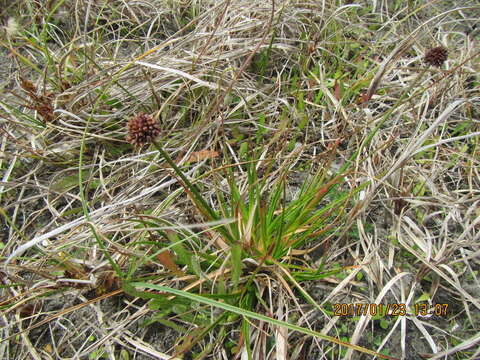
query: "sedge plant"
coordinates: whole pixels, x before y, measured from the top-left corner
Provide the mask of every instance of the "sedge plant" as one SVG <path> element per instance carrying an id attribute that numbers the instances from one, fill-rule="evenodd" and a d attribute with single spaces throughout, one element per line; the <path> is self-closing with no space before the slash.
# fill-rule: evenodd
<path id="1" fill-rule="evenodd" d="M 250 337 L 254 332 L 251 319 L 264 319 L 269 307 L 264 295 L 272 290 L 260 279 L 267 278 L 284 287 L 285 293 L 293 294 L 292 288 L 296 288 L 304 299 L 321 310 L 312 298 L 301 288 L 301 279 L 322 278 L 322 271 L 306 266 L 301 258 L 325 239 L 344 229 L 342 225 L 351 214 L 349 205 L 362 186 L 347 191 L 342 187 L 350 171 L 328 174 L 336 148 L 331 149 L 311 177 L 307 177 L 293 198 L 287 200 L 287 175 L 294 163 L 288 159 L 278 166 L 273 158 L 260 160 L 255 151 L 241 163 L 225 164 L 211 173 L 217 186 L 213 196 L 206 198 L 197 182 L 189 179 L 185 173 L 170 157 L 157 139 L 161 129 L 151 115 L 141 114 L 130 120 L 128 140 L 137 147 L 152 143 L 171 169 L 205 224 L 216 224 L 209 227 L 199 225 L 200 232 L 175 226 L 153 216 L 138 221 L 160 238 L 158 249 L 149 259 L 155 257 L 164 266 L 177 282 L 182 281 L 186 284 L 181 291 L 172 286 L 158 285 L 158 281 L 168 284 L 165 277 L 139 281 L 135 274 L 141 261 L 132 266 L 124 286 L 125 292 L 150 300 L 150 308 L 158 311 L 148 322 L 159 322 L 183 334 L 174 356 L 189 351 L 217 327 L 216 345 L 223 343 L 231 332 L 226 329 L 241 320 L 239 339 L 230 340 L 228 348 L 232 356 L 244 351 L 251 356 Z M 284 322 L 271 320 L 270 325 L 281 323 L 288 329 L 299 331 L 303 328 Z M 350 345 L 332 337 L 314 333 L 319 337 L 346 346 Z M 172 319 L 196 325 L 195 330 L 188 330 Z M 212 317 L 211 305 L 218 316 Z M 354 347 L 358 350 L 372 353 L 367 349 Z M 310 336 L 312 330 L 304 329 Z M 142 292 L 137 288 L 150 289 Z"/>

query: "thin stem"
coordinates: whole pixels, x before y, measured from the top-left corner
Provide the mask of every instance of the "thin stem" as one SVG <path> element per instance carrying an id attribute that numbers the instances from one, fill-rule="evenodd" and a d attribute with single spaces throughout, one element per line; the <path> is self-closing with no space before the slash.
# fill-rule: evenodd
<path id="1" fill-rule="evenodd" d="M 192 183 L 190 181 L 184 174 L 182 170 L 175 164 L 166 151 L 164 151 L 161 145 L 155 141 L 152 141 L 154 145 L 160 153 L 161 155 L 174 170 L 175 172 L 181 179 L 185 184 L 188 189 L 193 193 L 195 200 L 197 200 L 203 208 L 208 214 L 211 220 L 218 220 L 220 219 L 213 209 L 211 207 L 204 199 L 201 195 L 197 187 Z"/>

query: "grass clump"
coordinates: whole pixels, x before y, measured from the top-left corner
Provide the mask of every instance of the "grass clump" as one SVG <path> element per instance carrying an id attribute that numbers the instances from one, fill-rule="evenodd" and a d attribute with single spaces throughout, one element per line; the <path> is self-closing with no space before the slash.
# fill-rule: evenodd
<path id="1" fill-rule="evenodd" d="M 168 318 L 174 313 L 181 321 L 193 323 L 200 329 L 207 327 L 209 331 L 194 331 L 197 336 L 183 329 L 184 336 L 179 342 L 175 356 L 188 352 L 213 331 L 216 326 L 221 328 L 218 343 L 224 343 L 223 337 L 227 337 L 237 316 L 233 316 L 226 312 L 213 323 L 209 323 L 209 312 L 204 310 L 193 316 L 192 311 L 193 304 L 183 299 L 169 299 L 165 294 L 148 292 L 143 294 L 133 289 L 132 285 L 184 295 L 188 299 L 230 310 L 235 309 L 234 313 L 259 319 L 270 319 L 261 313 L 269 311 L 264 298 L 271 288 L 259 285 L 262 278 L 266 278 L 275 283 L 282 279 L 278 285 L 284 287 L 283 292 L 293 294 L 292 286 L 297 288 L 306 301 L 316 304 L 295 279 L 309 276 L 310 280 L 324 276 L 323 272 L 313 268 L 302 266 L 301 256 L 312 250 L 304 247 L 319 238 L 329 239 L 327 235 L 341 232 L 348 216 L 347 205 L 361 188 L 348 192 L 337 192 L 332 198 L 333 190 L 345 181 L 346 174 L 326 175 L 332 160 L 320 165 L 316 173 L 302 184 L 295 198 L 286 202 L 286 177 L 292 165 L 288 159 L 273 172 L 273 160 L 265 159 L 260 162 L 254 154 L 241 163 L 222 165 L 215 175 L 214 205 L 201 195 L 201 190 L 189 180 L 155 139 L 149 135 L 151 125 L 144 127 L 134 127 L 133 122 L 149 116 L 142 114 L 130 120 L 128 140 L 136 146 L 139 138 L 150 140 L 176 174 L 198 213 L 204 222 L 218 224 L 199 233 L 182 230 L 153 231 L 171 225 L 151 216 L 147 220 L 137 219 L 150 235 L 171 244 L 159 248 L 149 259 L 155 258 L 175 277 L 187 278 L 192 277 L 198 280 L 186 286 L 190 292 L 179 292 L 164 286 L 158 286 L 152 282 L 135 282 L 136 271 L 145 261 L 145 256 L 134 260 L 124 285 L 125 292 L 148 299 L 150 308 L 160 310 L 148 323 L 157 322 L 178 329 Z M 248 318 L 244 318 L 240 329 L 240 340 L 228 349 L 227 356 L 234 356 L 244 349 L 251 351 L 243 342 L 250 339 L 252 328 Z M 315 335 L 340 343 L 337 339 L 317 334 Z M 243 175 L 238 179 L 233 169 L 238 169 Z M 258 168 L 264 173 L 259 177 Z M 161 133 L 155 128 L 155 134 Z"/>

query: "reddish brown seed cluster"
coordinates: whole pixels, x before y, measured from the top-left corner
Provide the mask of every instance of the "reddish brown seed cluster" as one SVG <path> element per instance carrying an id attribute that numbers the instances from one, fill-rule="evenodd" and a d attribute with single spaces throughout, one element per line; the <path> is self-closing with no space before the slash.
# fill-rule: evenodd
<path id="1" fill-rule="evenodd" d="M 30 99 L 30 103 L 24 104 L 28 108 L 37 111 L 40 116 L 42 117 L 45 122 L 51 122 L 55 119 L 53 101 L 54 97 L 52 93 L 45 93 L 42 95 L 37 94 L 38 90 L 36 86 L 30 81 L 24 78 L 20 78 L 20 84 L 21 88 L 25 91 Z"/>
<path id="2" fill-rule="evenodd" d="M 144 113 L 140 113 L 134 117 L 129 120 L 128 125 L 128 134 L 126 140 L 136 147 L 140 147 L 148 143 L 150 143 L 160 134 L 161 130 L 159 125 L 157 121 L 150 115 Z"/>
<path id="3" fill-rule="evenodd" d="M 427 64 L 438 67 L 442 66 L 443 63 L 447 60 L 448 52 L 444 47 L 440 46 L 441 47 L 436 47 L 431 49 L 427 51 L 425 55 L 424 60 Z"/>

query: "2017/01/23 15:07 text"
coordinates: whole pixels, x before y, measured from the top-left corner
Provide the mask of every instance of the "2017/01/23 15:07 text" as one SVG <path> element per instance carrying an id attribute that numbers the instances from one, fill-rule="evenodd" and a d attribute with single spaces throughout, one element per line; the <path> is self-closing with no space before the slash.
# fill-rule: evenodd
<path id="1" fill-rule="evenodd" d="M 433 314 L 440 316 L 446 316 L 448 310 L 449 304 L 436 304 L 431 307 L 427 304 L 413 304 L 410 308 L 405 305 L 407 304 L 399 303 L 376 304 L 374 303 L 358 303 L 354 304 L 342 303 L 333 303 L 333 316 L 356 316 L 367 315 L 374 316 L 379 315 L 402 316 L 425 316 Z"/>

